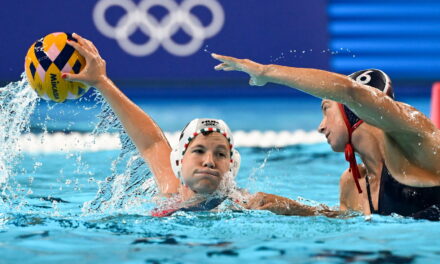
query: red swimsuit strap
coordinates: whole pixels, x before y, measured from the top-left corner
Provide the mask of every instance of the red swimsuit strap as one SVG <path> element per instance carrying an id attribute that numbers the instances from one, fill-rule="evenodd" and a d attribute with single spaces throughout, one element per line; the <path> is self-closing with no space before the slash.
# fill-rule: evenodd
<path id="1" fill-rule="evenodd" d="M 164 217 L 169 216 L 175 212 L 179 210 L 180 209 L 174 209 L 158 210 L 156 209 L 151 212 L 151 216 L 156 217 Z"/>
<path id="2" fill-rule="evenodd" d="M 345 155 L 346 161 L 348 161 L 350 165 L 350 170 L 349 170 L 352 174 L 354 180 L 358 191 L 360 193 L 362 193 L 362 190 L 360 186 L 359 181 L 358 179 L 361 178 L 360 173 L 358 168 L 354 151 L 354 148 L 351 141 L 353 131 L 361 124 L 363 123 L 363 120 L 360 120 L 352 126 L 349 121 L 344 109 L 344 105 L 340 104 L 338 104 L 340 110 L 346 126 L 348 131 L 348 142 L 345 147 Z"/>

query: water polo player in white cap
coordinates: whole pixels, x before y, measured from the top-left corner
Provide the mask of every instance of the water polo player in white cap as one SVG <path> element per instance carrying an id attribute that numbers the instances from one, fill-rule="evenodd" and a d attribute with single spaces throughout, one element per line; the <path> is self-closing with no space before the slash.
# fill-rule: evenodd
<path id="1" fill-rule="evenodd" d="M 347 76 L 321 70 L 289 67 L 274 65 L 264 65 L 248 60 L 212 54 L 214 58 L 223 62 L 214 69 L 229 71 L 242 71 L 250 75 L 250 84 L 261 86 L 269 82 L 285 85 L 302 91 L 323 99 L 322 103 L 323 119 L 317 130 L 325 135 L 329 144 L 335 152 L 344 152 L 351 167 L 342 174 L 340 182 L 340 210 L 359 210 L 368 215 L 374 213 L 386 215 L 394 213 L 419 219 L 440 220 L 440 132 L 430 120 L 418 110 L 406 104 L 394 100 L 390 79 L 384 72 L 374 69 L 363 70 Z M 359 154 L 364 164 L 356 164 L 354 152 Z M 264 195 L 260 198 L 270 201 Z"/>
<path id="2" fill-rule="evenodd" d="M 221 120 L 211 119 L 196 119 L 190 122 L 184 129 L 181 134 L 178 145 L 172 149 L 160 128 L 149 116 L 123 94 L 106 75 L 106 63 L 100 56 L 93 43 L 73 33 L 73 36 L 78 42 L 69 41 L 69 44 L 79 51 L 86 59 L 86 67 L 78 74 L 64 74 L 61 78 L 83 82 L 98 89 L 105 98 L 119 118 L 124 128 L 151 169 L 161 195 L 170 198 L 164 207 L 154 211 L 151 215 L 158 216 L 166 216 L 178 211 L 197 211 L 214 209 L 227 198 L 249 209 L 273 209 L 266 203 L 260 204 L 262 192 L 253 196 L 235 187 L 234 180 L 239 168 L 240 162 L 239 152 L 235 150 L 232 134 L 226 123 Z M 287 214 L 308 215 L 319 213 L 327 214 L 326 208 L 318 209 L 290 201 L 289 210 L 284 210 Z M 253 202 L 254 197 L 260 202 Z M 276 213 L 284 213 L 277 209 Z M 279 199 L 289 199 L 280 197 Z"/>

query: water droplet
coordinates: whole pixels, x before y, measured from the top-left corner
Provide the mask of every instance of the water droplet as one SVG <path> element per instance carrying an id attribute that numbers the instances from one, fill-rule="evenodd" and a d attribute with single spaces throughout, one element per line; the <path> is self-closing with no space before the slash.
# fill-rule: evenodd
<path id="1" fill-rule="evenodd" d="M 36 169 L 37 169 L 37 168 L 42 166 L 42 162 L 35 162 L 34 165 L 34 167 L 32 168 Z"/>
<path id="2" fill-rule="evenodd" d="M 357 56 L 355 55 L 351 56 L 354 58 Z"/>
<path id="3" fill-rule="evenodd" d="M 418 146 L 421 146 L 421 142 L 418 142 Z"/>

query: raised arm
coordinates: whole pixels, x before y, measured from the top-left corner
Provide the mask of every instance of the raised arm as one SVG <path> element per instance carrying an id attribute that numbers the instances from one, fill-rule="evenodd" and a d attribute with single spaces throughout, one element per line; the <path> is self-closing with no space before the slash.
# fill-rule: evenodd
<path id="1" fill-rule="evenodd" d="M 427 117 L 409 105 L 395 101 L 379 90 L 366 85 L 359 84 L 346 76 L 321 70 L 313 69 L 289 67 L 276 65 L 264 65 L 245 59 L 238 59 L 231 57 L 212 54 L 212 57 L 223 62 L 215 67 L 216 70 L 233 71 L 242 71 L 250 75 L 250 84 L 261 86 L 269 82 L 288 86 L 310 94 L 320 98 L 333 100 L 346 105 L 357 115 L 367 123 L 381 129 L 397 142 L 401 147 L 405 148 L 407 154 L 412 155 L 411 152 L 416 148 L 420 149 L 420 142 L 427 148 L 438 146 L 440 140 L 438 136 L 432 137 L 437 130 Z"/>
<path id="2" fill-rule="evenodd" d="M 121 92 L 115 84 L 107 77 L 106 70 L 106 63 L 100 56 L 98 51 L 92 42 L 74 33 L 73 36 L 78 42 L 71 41 L 67 42 L 81 53 L 86 59 L 86 67 L 78 74 L 63 74 L 63 78 L 74 81 L 79 81 L 98 89 L 112 108 L 118 117 L 127 133 L 133 141 L 139 152 L 149 165 L 161 193 L 166 195 L 176 193 L 180 184 L 179 180 L 174 176 L 169 159 L 171 148 L 167 140 L 159 126 L 153 120 L 153 119 Z"/>

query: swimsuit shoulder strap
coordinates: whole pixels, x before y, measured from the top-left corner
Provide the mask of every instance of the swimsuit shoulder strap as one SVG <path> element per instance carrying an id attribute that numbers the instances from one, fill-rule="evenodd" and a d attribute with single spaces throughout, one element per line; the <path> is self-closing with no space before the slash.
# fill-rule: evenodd
<path id="1" fill-rule="evenodd" d="M 369 182 L 368 175 L 365 176 L 367 192 L 369 204 L 370 212 L 372 214 L 376 214 L 378 211 L 374 209 L 374 207 L 372 201 L 370 186 Z"/>
<path id="2" fill-rule="evenodd" d="M 370 210 L 371 213 L 374 214 L 379 214 L 379 208 L 376 210 L 373 205 L 371 192 L 370 187 L 369 179 L 368 175 L 365 176 L 366 182 L 367 192 Z M 388 170 L 384 162 L 383 161 L 383 166 L 382 168 L 380 181 L 379 192 L 379 201 L 381 196 L 380 190 L 381 191 L 384 180 L 389 174 Z M 379 202 L 378 200 L 378 206 L 380 203 Z"/>

